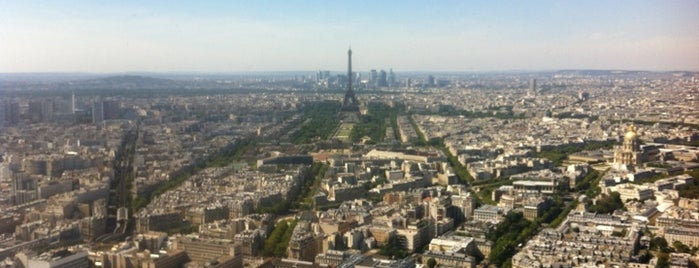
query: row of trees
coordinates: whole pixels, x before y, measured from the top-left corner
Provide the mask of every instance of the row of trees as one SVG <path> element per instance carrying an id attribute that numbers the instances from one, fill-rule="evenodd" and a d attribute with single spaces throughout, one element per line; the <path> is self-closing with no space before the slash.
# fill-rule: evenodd
<path id="1" fill-rule="evenodd" d="M 454 172 L 462 183 L 467 184 L 472 183 L 476 180 L 471 176 L 466 167 L 465 167 L 461 164 L 456 156 L 451 155 L 451 153 L 445 148 L 443 150 L 447 156 L 447 159 L 451 167 L 453 168 Z"/>
<path id="2" fill-rule="evenodd" d="M 288 199 L 263 206 L 259 206 L 256 210 L 257 213 L 267 213 L 277 215 L 289 212 L 289 209 L 310 209 L 313 204 L 313 199 L 318 190 L 323 179 L 329 167 L 327 164 L 316 162 L 314 162 L 311 167 L 305 170 L 301 175 L 301 185 L 297 186 L 298 188 L 291 191 Z"/>
<path id="3" fill-rule="evenodd" d="M 256 210 L 256 213 L 267 213 L 275 215 L 287 213 L 289 211 L 290 205 L 286 200 L 281 201 L 283 202 L 276 202 L 270 205 L 266 206 L 258 206 Z"/>
<path id="4" fill-rule="evenodd" d="M 296 144 L 308 143 L 317 140 L 328 138 L 338 126 L 337 113 L 341 107 L 341 103 L 337 101 L 323 101 L 321 102 L 312 102 L 306 103 L 299 110 L 305 120 L 298 129 L 290 135 L 290 140 Z"/>
<path id="5" fill-rule="evenodd" d="M 698 247 L 690 247 L 686 245 L 679 241 L 675 241 L 670 245 L 664 237 L 653 237 L 650 242 L 649 250 L 654 251 L 655 255 L 658 259 L 657 267 L 670 267 L 669 254 L 673 252 L 695 254 L 699 251 Z"/>
<path id="6" fill-rule="evenodd" d="M 311 167 L 310 178 L 306 178 L 299 194 L 298 200 L 291 205 L 295 208 L 306 209 L 310 209 L 313 204 L 313 199 L 319 188 L 323 178 L 329 167 L 327 164 L 320 163 L 318 162 L 314 162 Z"/>
<path id="7" fill-rule="evenodd" d="M 582 180 L 575 185 L 575 190 L 578 191 L 582 191 L 590 188 L 597 178 L 599 178 L 600 174 L 597 170 L 591 169 L 590 170 L 585 176 Z"/>
<path id="8" fill-rule="evenodd" d="M 423 135 L 416 126 L 416 123 L 411 116 L 410 119 L 412 125 L 413 125 L 420 138 L 420 141 L 426 145 L 428 144 L 435 147 L 439 148 L 445 155 L 450 165 L 453 169 L 455 174 L 459 179 L 461 183 L 466 184 L 474 184 L 475 182 L 474 178 L 470 174 L 466 168 L 459 162 L 458 158 L 451 153 L 446 147 L 443 139 L 439 138 L 434 138 L 429 141 L 425 141 L 424 133 Z"/>
<path id="9" fill-rule="evenodd" d="M 530 237 L 535 233 L 538 227 L 538 223 L 526 220 L 521 212 L 511 212 L 506 215 L 504 220 L 497 225 L 494 230 L 487 234 L 487 238 L 492 241 L 494 241 L 489 257 L 490 262 L 497 267 L 506 267 L 511 264 L 511 258 L 516 252 L 516 248 L 526 241 Z"/>
<path id="10" fill-rule="evenodd" d="M 277 223 L 272 231 L 263 244 L 262 253 L 264 256 L 273 257 L 283 257 L 286 255 L 286 251 L 287 247 L 297 223 L 297 220 L 282 220 Z"/>
<path id="11" fill-rule="evenodd" d="M 177 187 L 187 179 L 201 170 L 210 167 L 218 167 L 225 166 L 234 161 L 239 160 L 245 151 L 249 150 L 255 146 L 255 141 L 250 139 L 243 140 L 239 140 L 230 144 L 217 152 L 208 156 L 208 157 L 194 161 L 194 163 L 189 164 L 170 174 L 171 178 L 167 181 L 159 185 L 153 191 L 147 191 L 144 195 L 136 197 L 131 204 L 132 210 L 135 212 L 149 204 L 154 198 L 168 191 Z"/>
<path id="12" fill-rule="evenodd" d="M 565 219 L 569 212 L 577 205 L 577 201 L 569 202 L 567 205 L 559 194 L 553 197 L 553 204 L 544 212 L 542 216 L 531 221 L 524 218 L 522 213 L 511 211 L 506 215 L 504 220 L 497 225 L 487 236 L 488 239 L 494 242 L 489 258 L 490 262 L 498 267 L 509 267 L 511 264 L 511 258 L 516 252 L 517 248 L 521 247 L 529 238 L 536 234 L 540 226 L 545 225 L 551 228 L 559 226 Z"/>
<path id="13" fill-rule="evenodd" d="M 114 190 L 114 194 L 110 194 L 108 202 L 109 215 L 116 215 L 118 207 L 132 208 L 134 199 L 131 192 L 133 186 L 134 174 L 133 163 L 138 137 L 139 128 L 137 127 L 127 130 L 121 141 L 120 147 L 117 151 L 113 164 L 115 178 L 110 181 L 110 190 Z M 115 218 L 108 218 L 107 223 L 107 231 L 111 232 L 116 226 L 116 222 Z M 133 219 L 126 227 L 133 230 Z M 132 215 L 136 210 L 132 209 L 128 215 Z"/>
<path id="14" fill-rule="evenodd" d="M 437 112 L 438 115 L 449 116 L 461 116 L 467 118 L 483 118 L 492 117 L 502 119 L 520 119 L 524 118 L 524 114 L 514 114 L 512 106 L 502 106 L 492 107 L 487 110 L 489 111 L 471 111 L 459 109 L 453 106 L 449 105 L 440 105 Z"/>
<path id="15" fill-rule="evenodd" d="M 609 120 L 610 123 L 615 123 L 613 124 L 620 123 L 629 122 L 638 125 L 645 125 L 650 126 L 654 125 L 659 124 L 672 127 L 672 128 L 683 127 L 688 127 L 692 129 L 699 129 L 699 125 L 697 124 L 686 123 L 676 122 L 673 123 L 669 122 L 649 121 L 643 120 L 631 120 L 625 119 L 623 120 Z"/>
<path id="16" fill-rule="evenodd" d="M 396 120 L 397 115 L 399 111 L 399 107 L 392 107 L 382 102 L 371 102 L 368 106 L 368 111 L 367 115 L 361 117 L 360 123 L 355 124 L 350 134 L 350 140 L 356 142 L 366 136 L 370 137 L 372 141 L 377 142 L 384 141 L 386 130 L 389 125 L 393 127 Z"/>
<path id="17" fill-rule="evenodd" d="M 573 144 L 573 143 L 561 145 L 555 147 L 550 149 L 543 150 L 537 153 L 536 157 L 549 159 L 551 161 L 556 165 L 559 165 L 571 154 L 583 151 L 597 150 L 600 149 L 608 149 L 612 148 L 617 142 L 613 140 L 606 140 L 604 141 L 587 141 L 583 143 Z"/>

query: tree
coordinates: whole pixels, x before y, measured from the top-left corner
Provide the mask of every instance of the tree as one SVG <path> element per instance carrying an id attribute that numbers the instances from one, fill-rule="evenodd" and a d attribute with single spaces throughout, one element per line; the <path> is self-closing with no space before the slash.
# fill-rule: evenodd
<path id="1" fill-rule="evenodd" d="M 589 210 L 600 214 L 608 214 L 613 212 L 618 209 L 625 209 L 624 204 L 620 198 L 620 194 L 617 192 L 613 192 L 609 195 L 603 194 L 597 201 L 595 205 L 591 206 Z"/>
<path id="2" fill-rule="evenodd" d="M 429 258 L 427 261 L 427 266 L 430 268 L 434 268 L 437 264 L 436 260 L 433 258 Z"/>
<path id="3" fill-rule="evenodd" d="M 690 172 L 686 173 L 688 174 L 695 178 L 692 183 L 682 186 L 679 190 L 679 196 L 682 197 L 686 198 L 695 199 L 699 198 L 699 181 L 695 180 L 699 178 L 699 171 L 692 171 L 694 172 Z"/>
<path id="4" fill-rule="evenodd" d="M 360 122 L 354 125 L 350 134 L 350 140 L 356 142 L 366 136 L 370 137 L 373 142 L 380 142 L 384 139 L 388 126 L 393 127 L 393 122 L 395 122 L 398 111 L 397 107 L 391 107 L 384 103 L 372 102 L 368 104 L 368 112 L 366 115 L 362 116 Z"/>
<path id="5" fill-rule="evenodd" d="M 660 253 L 657 255 L 658 261 L 656 267 L 662 268 L 669 267 L 670 267 L 669 257 L 667 253 Z"/>
<path id="6" fill-rule="evenodd" d="M 651 240 L 650 245 L 650 249 L 653 250 L 657 250 L 665 253 L 669 252 L 668 244 L 664 237 L 655 237 Z"/>
<path id="7" fill-rule="evenodd" d="M 296 220 L 287 221 L 285 220 L 277 223 L 274 228 L 270 235 L 263 244 L 262 253 L 265 256 L 270 256 L 283 257 L 286 253 L 286 249 L 292 234 L 297 222 Z"/>
<path id="8" fill-rule="evenodd" d="M 522 213 L 510 211 L 506 216 L 504 220 L 497 225 L 495 229 L 487 234 L 487 238 L 492 241 L 495 241 L 493 247 L 488 257 L 491 263 L 495 264 L 498 267 L 503 267 L 509 263 L 516 250 L 517 245 L 526 241 L 536 230 L 539 223 L 536 221 L 532 222 L 524 218 Z"/>
<path id="9" fill-rule="evenodd" d="M 290 137 L 291 141 L 297 144 L 307 143 L 317 139 L 326 139 L 336 129 L 339 123 L 336 119 L 336 114 L 342 104 L 337 101 L 324 101 L 320 102 L 314 102 L 306 103 L 299 110 L 302 116 L 303 120 L 297 131 L 290 133 Z"/>
<path id="10" fill-rule="evenodd" d="M 383 247 L 380 248 L 379 253 L 379 254 L 390 257 L 396 259 L 405 258 L 408 254 L 408 253 L 401 245 L 398 237 L 394 236 L 391 236 Z"/>
<path id="11" fill-rule="evenodd" d="M 684 244 L 680 241 L 674 241 L 672 244 L 676 251 L 680 253 L 690 253 L 691 251 L 691 250 L 688 246 Z"/>

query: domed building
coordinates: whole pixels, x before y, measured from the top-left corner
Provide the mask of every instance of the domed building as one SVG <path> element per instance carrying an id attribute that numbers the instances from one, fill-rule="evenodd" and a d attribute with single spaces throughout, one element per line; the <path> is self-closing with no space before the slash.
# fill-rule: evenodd
<path id="1" fill-rule="evenodd" d="M 640 141 L 634 125 L 633 124 L 628 127 L 627 131 L 624 136 L 624 140 L 622 146 L 615 146 L 613 166 L 618 169 L 623 169 L 625 170 L 631 167 L 639 165 L 643 162 L 643 153 L 640 146 Z"/>

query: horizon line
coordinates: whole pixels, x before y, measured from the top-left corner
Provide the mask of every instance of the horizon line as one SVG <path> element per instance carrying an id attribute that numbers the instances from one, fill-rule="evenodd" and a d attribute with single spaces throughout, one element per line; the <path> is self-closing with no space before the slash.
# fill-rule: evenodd
<path id="1" fill-rule="evenodd" d="M 180 75 L 191 74 L 214 75 L 231 74 L 250 74 L 273 73 L 314 73 L 320 71 L 327 71 L 341 73 L 347 72 L 344 70 L 313 69 L 315 70 L 273 70 L 265 71 L 261 70 L 251 71 L 124 71 L 102 72 L 76 71 L 40 71 L 24 72 L 0 71 L 0 75 L 38 75 L 43 74 L 60 75 L 62 74 L 67 75 L 72 74 L 95 75 L 144 74 L 176 74 Z M 699 70 L 683 70 L 679 69 L 673 70 L 628 69 L 606 69 L 566 68 L 564 69 L 521 69 L 499 70 L 474 70 L 470 71 L 448 70 L 411 70 L 399 71 L 393 70 L 394 73 L 433 73 L 437 74 L 441 73 L 454 74 L 485 73 L 542 73 L 553 72 L 576 71 L 595 71 L 640 72 L 661 73 L 684 72 L 699 73 Z M 362 71 L 352 71 L 356 73 L 369 72 L 372 70 L 388 70 L 379 68 Z"/>

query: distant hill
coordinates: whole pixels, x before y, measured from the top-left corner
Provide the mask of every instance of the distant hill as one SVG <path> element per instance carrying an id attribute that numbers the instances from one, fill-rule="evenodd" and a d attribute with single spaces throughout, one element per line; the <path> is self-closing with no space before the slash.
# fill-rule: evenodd
<path id="1" fill-rule="evenodd" d="M 172 93 L 176 91 L 180 93 L 186 92 L 194 89 L 219 91 L 224 92 L 230 91 L 235 85 L 227 81 L 192 78 L 193 77 L 177 78 L 154 77 L 147 75 L 134 74 L 104 75 L 93 75 L 81 77 L 69 76 L 75 79 L 67 79 L 58 75 L 32 74 L 8 74 L 3 77 L 7 80 L 2 81 L 3 75 L 0 73 L 0 92 L 13 92 L 13 94 L 26 95 L 36 94 L 36 92 L 40 92 L 49 91 L 53 94 L 68 94 L 65 92 L 79 92 L 79 94 L 119 94 L 127 92 L 131 94 L 156 94 L 159 92 L 168 92 Z M 54 76 L 58 77 L 63 80 L 55 80 Z M 48 76 L 48 80 L 43 78 Z"/>
<path id="2" fill-rule="evenodd" d="M 297 79 L 313 72 L 251 72 L 249 73 L 134 73 L 104 74 L 82 73 L 0 73 L 0 92 L 11 92 L 16 95 L 29 95 L 48 91 L 54 94 L 68 94 L 72 91 L 83 91 L 79 94 L 121 94 L 127 91 L 132 94 L 155 94 L 161 92 L 189 94 L 194 90 L 205 90 L 223 93 L 249 91 L 256 91 L 262 88 L 290 88 L 305 89 L 310 88 L 308 83 L 301 82 Z M 616 78 L 643 79 L 662 79 L 695 76 L 699 73 L 692 71 L 650 71 L 628 70 L 601 70 L 570 69 L 566 70 L 489 72 L 398 72 L 399 77 L 408 78 L 424 79 L 427 75 L 444 76 L 467 79 L 478 79 L 482 78 L 493 79 L 519 77 L 526 79 L 540 77 L 556 77 L 560 78 L 591 77 L 599 78 L 605 81 L 611 81 Z"/>
<path id="3" fill-rule="evenodd" d="M 641 76 L 649 78 L 656 77 L 665 77 L 669 75 L 677 77 L 678 76 L 689 76 L 696 75 L 698 72 L 686 71 L 655 71 L 633 70 L 583 70 L 585 69 L 577 70 L 561 70 L 553 72 L 553 74 L 569 75 L 588 76 L 598 77 L 601 76 L 617 76 L 621 77 L 628 76 Z"/>
<path id="4" fill-rule="evenodd" d="M 75 89 L 157 89 L 179 87 L 183 86 L 181 81 L 179 81 L 135 75 L 122 75 L 120 76 L 113 76 L 94 79 L 65 82 L 58 85 L 59 88 L 68 87 Z"/>

